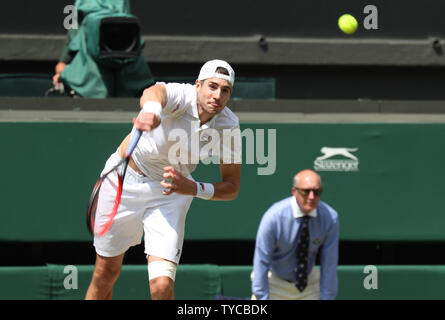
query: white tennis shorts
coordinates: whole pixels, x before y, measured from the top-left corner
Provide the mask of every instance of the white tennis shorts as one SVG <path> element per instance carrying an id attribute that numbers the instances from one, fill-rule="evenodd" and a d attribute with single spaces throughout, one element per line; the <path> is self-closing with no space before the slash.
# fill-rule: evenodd
<path id="1" fill-rule="evenodd" d="M 162 195 L 163 188 L 158 181 L 154 181 L 138 173 L 131 168 L 127 167 L 120 204 L 112 225 L 106 234 L 101 237 L 94 236 L 94 244 L 97 254 L 106 257 L 114 257 L 126 252 L 130 247 L 140 244 L 145 232 L 145 253 L 149 256 L 154 256 L 169 260 L 178 264 L 182 253 L 186 215 L 191 204 L 193 197 L 173 193 L 169 195 Z M 99 194 L 96 216 L 96 224 L 101 224 L 104 219 L 112 210 L 118 184 L 117 173 L 112 171 L 103 182 Z M 120 158 L 117 152 L 110 156 L 102 172 L 106 172 L 119 162 Z M 190 175 L 188 179 L 194 179 Z"/>

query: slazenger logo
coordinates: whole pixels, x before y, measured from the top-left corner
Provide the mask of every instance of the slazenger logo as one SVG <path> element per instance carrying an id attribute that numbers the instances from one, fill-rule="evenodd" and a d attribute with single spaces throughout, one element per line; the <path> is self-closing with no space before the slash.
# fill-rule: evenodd
<path id="1" fill-rule="evenodd" d="M 350 152 L 356 152 L 359 148 L 342 148 L 322 147 L 320 151 L 324 155 L 317 157 L 314 161 L 314 169 L 317 171 L 358 171 L 359 159 Z M 341 156 L 344 158 L 336 159 L 331 159 L 336 156 Z"/>

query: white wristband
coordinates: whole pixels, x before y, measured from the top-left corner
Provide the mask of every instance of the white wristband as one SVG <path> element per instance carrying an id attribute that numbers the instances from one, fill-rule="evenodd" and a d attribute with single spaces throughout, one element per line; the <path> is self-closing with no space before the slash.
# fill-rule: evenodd
<path id="1" fill-rule="evenodd" d="M 196 182 L 197 186 L 197 192 L 196 197 L 207 200 L 209 200 L 213 197 L 214 193 L 214 188 L 213 184 L 209 183 Z"/>
<path id="2" fill-rule="evenodd" d="M 160 116 L 160 115 L 162 111 L 162 105 L 158 102 L 152 101 L 148 101 L 144 103 L 142 110 L 142 112 L 148 112 L 153 113 Z"/>

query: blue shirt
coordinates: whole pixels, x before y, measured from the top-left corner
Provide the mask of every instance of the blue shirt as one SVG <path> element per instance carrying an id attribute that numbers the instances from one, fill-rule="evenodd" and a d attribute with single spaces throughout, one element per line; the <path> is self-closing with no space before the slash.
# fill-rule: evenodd
<path id="1" fill-rule="evenodd" d="M 271 270 L 274 274 L 283 279 L 294 283 L 296 279 L 295 269 L 297 262 L 296 248 L 299 237 L 299 230 L 302 214 L 297 204 L 295 197 L 291 196 L 280 201 L 271 206 L 262 218 L 257 234 L 254 258 L 254 278 L 252 284 L 252 291 L 257 299 L 269 299 L 268 271 Z M 310 240 L 308 266 L 308 275 L 312 270 L 316 260 L 317 252 L 320 251 L 320 283 L 321 299 L 335 299 L 338 288 L 337 270 L 338 258 L 339 225 L 337 212 L 324 202 L 320 201 L 318 207 L 310 213 L 309 226 Z"/>

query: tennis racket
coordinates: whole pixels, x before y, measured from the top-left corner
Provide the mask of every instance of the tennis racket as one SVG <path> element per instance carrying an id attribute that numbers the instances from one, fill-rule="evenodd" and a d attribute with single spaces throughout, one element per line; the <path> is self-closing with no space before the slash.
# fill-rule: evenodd
<path id="1" fill-rule="evenodd" d="M 142 132 L 138 130 L 135 130 L 132 135 L 124 157 L 113 168 L 101 175 L 94 186 L 88 202 L 86 217 L 86 221 L 88 230 L 92 235 L 103 236 L 108 231 L 112 224 L 120 203 L 122 192 L 123 183 L 130 157 L 138 142 L 141 136 Z M 112 212 L 108 215 L 105 223 L 95 229 L 95 221 L 98 197 L 101 186 L 105 178 L 112 172 L 118 169 L 122 164 L 121 172 L 117 174 L 118 176 L 118 185 L 113 207 Z"/>

